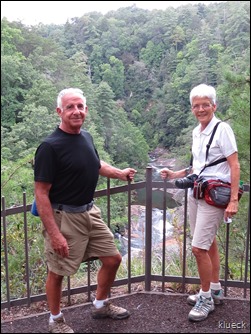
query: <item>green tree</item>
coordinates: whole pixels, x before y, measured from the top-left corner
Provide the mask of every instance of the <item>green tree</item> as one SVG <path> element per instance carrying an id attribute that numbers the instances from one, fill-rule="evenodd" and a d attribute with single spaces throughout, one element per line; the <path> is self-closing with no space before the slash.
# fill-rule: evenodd
<path id="1" fill-rule="evenodd" d="M 123 97 L 124 93 L 124 82 L 125 78 L 124 73 L 124 66 L 121 60 L 120 60 L 113 56 L 111 56 L 109 60 L 110 64 L 104 64 L 100 65 L 101 70 L 101 76 L 103 80 L 103 81 L 107 82 L 113 91 L 116 99 L 121 98 Z"/>
<path id="2" fill-rule="evenodd" d="M 109 85 L 105 82 L 101 82 L 97 88 L 96 93 L 96 107 L 97 113 L 99 120 L 97 120 L 97 129 L 104 139 L 104 147 L 107 152 L 110 152 L 110 148 L 111 138 L 113 132 L 114 124 L 115 109 L 114 94 Z"/>
<path id="3" fill-rule="evenodd" d="M 125 111 L 121 108 L 117 108 L 114 118 L 115 125 L 110 146 L 110 150 L 113 160 L 120 164 L 125 166 L 129 165 L 139 169 L 144 169 L 148 161 L 149 147 L 144 137 L 141 132 L 132 122 L 128 121 Z"/>
<path id="4" fill-rule="evenodd" d="M 11 131 L 5 133 L 1 143 L 3 149 L 2 154 L 3 159 L 9 159 L 15 161 L 26 156 L 31 153 L 35 153 L 35 149 L 46 136 L 53 130 L 54 130 L 59 120 L 56 113 L 50 113 L 46 108 L 41 106 L 37 107 L 33 104 L 24 107 L 23 111 L 20 114 L 21 121 L 11 127 Z M 6 150 L 6 148 L 11 148 L 11 150 Z"/>

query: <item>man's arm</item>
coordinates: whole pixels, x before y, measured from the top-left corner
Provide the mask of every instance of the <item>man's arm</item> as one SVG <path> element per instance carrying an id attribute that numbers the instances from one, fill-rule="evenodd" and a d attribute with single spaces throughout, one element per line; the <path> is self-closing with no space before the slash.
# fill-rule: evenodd
<path id="1" fill-rule="evenodd" d="M 49 198 L 49 191 L 51 187 L 51 184 L 42 182 L 35 182 L 35 193 L 36 203 L 39 214 L 40 219 L 41 219 L 45 229 L 48 234 L 50 238 L 51 245 L 55 252 L 59 254 L 64 257 L 68 257 L 69 253 L 68 245 L 66 240 L 60 231 L 58 226 L 55 221 L 54 216 L 53 210 Z"/>
<path id="2" fill-rule="evenodd" d="M 138 172 L 134 169 L 129 167 L 122 170 L 112 166 L 105 162 L 101 160 L 100 163 L 101 163 L 101 167 L 99 171 L 99 174 L 102 176 L 110 178 L 119 179 L 124 181 L 128 181 L 128 180 L 132 181 L 136 172 Z"/>

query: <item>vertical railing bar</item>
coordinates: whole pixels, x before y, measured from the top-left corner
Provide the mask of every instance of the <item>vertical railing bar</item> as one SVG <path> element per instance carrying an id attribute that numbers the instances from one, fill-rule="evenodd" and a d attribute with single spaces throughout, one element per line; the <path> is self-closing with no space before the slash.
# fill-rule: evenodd
<path id="1" fill-rule="evenodd" d="M 226 244 L 225 261 L 225 265 L 224 282 L 224 295 L 226 298 L 227 294 L 227 286 L 228 270 L 228 265 L 229 251 L 228 246 L 229 248 L 229 242 L 230 228 L 230 224 L 228 223 L 226 223 Z"/>
<path id="2" fill-rule="evenodd" d="M 23 205 L 24 209 L 23 213 L 24 219 L 24 234 L 25 252 L 25 263 L 26 279 L 27 297 L 27 301 L 28 307 L 29 307 L 31 303 L 30 294 L 30 277 L 29 258 L 28 237 L 27 218 L 27 210 L 26 205 L 27 203 L 26 198 L 26 194 L 27 193 L 23 192 Z"/>
<path id="3" fill-rule="evenodd" d="M 165 284 L 164 286 L 165 280 L 165 264 L 166 246 L 166 210 L 167 202 L 166 204 L 167 193 L 166 195 L 167 187 L 167 183 L 166 179 L 164 179 L 163 198 L 163 233 L 162 252 L 162 292 L 164 292 Z"/>
<path id="4" fill-rule="evenodd" d="M 247 286 L 248 268 L 248 260 L 250 255 L 249 254 L 249 249 L 250 231 L 250 193 L 249 195 L 249 201 L 248 218 L 246 240 L 246 246 L 245 263 L 244 280 L 244 298 L 248 297 L 247 296 Z"/>
<path id="5" fill-rule="evenodd" d="M 5 198 L 6 197 L 2 196 L 2 203 L 3 221 L 3 227 L 4 245 L 4 254 L 5 262 L 6 280 L 6 295 L 7 299 L 8 309 L 9 311 L 11 309 L 10 298 L 9 273 L 8 257 L 8 253 L 7 230 L 6 211 Z"/>
<path id="6" fill-rule="evenodd" d="M 146 171 L 146 217 L 145 238 L 145 290 L 150 292 L 151 288 L 151 263 L 152 241 L 152 168 L 147 166 Z"/>
<path id="7" fill-rule="evenodd" d="M 187 254 L 186 249 L 187 231 L 187 224 L 188 206 L 188 189 L 185 189 L 184 209 L 184 215 L 183 234 L 183 252 L 182 271 L 182 293 L 186 292 L 185 291 L 185 287 L 186 271 L 186 258 Z"/>
<path id="8" fill-rule="evenodd" d="M 128 256 L 128 292 L 131 293 L 131 183 L 132 182 L 128 181 Z"/>
<path id="9" fill-rule="evenodd" d="M 70 276 L 67 276 L 67 293 L 68 305 L 71 305 L 71 280 Z"/>
<path id="10" fill-rule="evenodd" d="M 107 224 L 110 229 L 111 219 L 111 213 L 110 209 L 111 205 L 111 200 L 110 195 L 111 197 L 110 190 L 110 178 L 107 178 Z M 108 296 L 109 298 L 111 295 L 111 291 L 109 291 Z"/>
<path id="11" fill-rule="evenodd" d="M 91 300 L 91 270 L 90 261 L 87 261 L 87 287 L 88 291 L 87 292 L 88 298 L 88 302 L 92 301 Z"/>
<path id="12" fill-rule="evenodd" d="M 110 192 L 110 178 L 107 178 L 107 224 L 109 228 L 110 226 L 110 217 L 111 219 L 110 214 L 111 216 L 110 207 L 110 195 L 111 197 Z"/>

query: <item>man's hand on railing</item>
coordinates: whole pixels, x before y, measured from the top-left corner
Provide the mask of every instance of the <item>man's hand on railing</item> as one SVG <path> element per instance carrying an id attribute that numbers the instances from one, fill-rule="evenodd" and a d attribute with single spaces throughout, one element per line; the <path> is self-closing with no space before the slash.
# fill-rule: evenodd
<path id="1" fill-rule="evenodd" d="M 107 163 L 103 161 L 101 161 L 101 167 L 99 171 L 99 174 L 105 177 L 117 179 L 119 179 L 123 181 L 132 181 L 134 178 L 134 176 L 137 171 L 134 169 L 129 167 L 124 169 L 123 170 L 112 166 Z"/>

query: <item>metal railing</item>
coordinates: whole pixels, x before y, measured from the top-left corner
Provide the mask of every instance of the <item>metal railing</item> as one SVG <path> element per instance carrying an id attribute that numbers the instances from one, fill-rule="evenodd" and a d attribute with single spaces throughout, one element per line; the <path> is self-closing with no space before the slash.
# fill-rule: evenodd
<path id="1" fill-rule="evenodd" d="M 199 277 L 191 277 L 186 275 L 187 244 L 187 191 L 185 191 L 184 202 L 183 230 L 181 275 L 166 275 L 166 227 L 167 189 L 176 188 L 172 182 L 164 181 L 153 181 L 151 167 L 146 167 L 146 180 L 141 182 L 137 182 L 115 187 L 110 187 L 110 180 L 107 178 L 107 189 L 95 191 L 95 198 L 107 197 L 107 223 L 110 227 L 111 215 L 111 196 L 115 194 L 127 193 L 128 221 L 128 251 L 127 256 L 128 276 L 122 279 L 115 279 L 113 287 L 123 286 L 127 285 L 127 292 L 131 293 L 132 283 L 144 282 L 145 291 L 151 291 L 152 281 L 161 282 L 161 291 L 165 292 L 165 283 L 178 283 L 181 287 L 180 292 L 185 293 L 186 284 L 200 284 Z M 30 215 L 31 204 L 27 204 L 26 199 L 26 192 L 23 195 L 23 205 L 11 208 L 6 208 L 4 196 L 2 198 L 2 208 L 1 213 L 2 229 L 2 262 L 1 267 L 5 274 L 4 276 L 6 291 L 4 290 L 5 300 L 1 301 L 1 309 L 23 305 L 30 306 L 32 303 L 47 299 L 45 293 L 32 295 L 30 291 L 30 268 L 28 231 L 29 227 L 28 223 Z M 23 233 L 24 237 L 25 267 L 26 292 L 25 297 L 15 298 L 11 297 L 9 276 L 10 268 L 7 227 L 8 225 L 8 216 L 16 215 L 22 213 Z M 144 266 L 145 272 L 141 275 L 131 275 L 131 262 L 132 258 L 131 249 L 131 221 L 132 195 L 134 192 L 141 189 L 145 190 L 145 225 Z M 163 218 L 162 259 L 162 265 L 161 274 L 156 275 L 152 273 L 152 220 L 153 198 L 153 189 L 161 189 L 163 194 L 162 198 Z M 228 269 L 230 225 L 226 223 L 225 258 L 225 266 L 224 278 L 220 280 L 224 288 L 224 293 L 227 297 L 227 287 L 234 287 L 242 289 L 244 299 L 247 295 L 247 289 L 250 289 L 250 280 L 249 267 L 250 257 L 249 250 L 250 228 L 250 205 L 248 209 L 244 262 L 244 276 L 242 280 L 234 280 L 229 277 Z M 91 282 L 91 263 L 87 262 L 87 284 L 83 286 L 71 287 L 71 278 L 67 277 L 67 288 L 63 290 L 63 296 L 68 296 L 68 304 L 71 304 L 71 296 L 82 293 L 86 293 L 89 302 L 91 299 L 91 292 L 95 290 L 97 286 Z M 245 185 L 244 191 L 249 193 L 249 186 Z"/>

